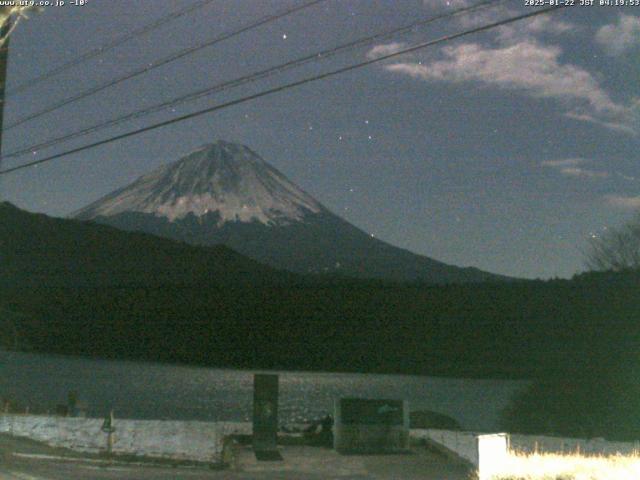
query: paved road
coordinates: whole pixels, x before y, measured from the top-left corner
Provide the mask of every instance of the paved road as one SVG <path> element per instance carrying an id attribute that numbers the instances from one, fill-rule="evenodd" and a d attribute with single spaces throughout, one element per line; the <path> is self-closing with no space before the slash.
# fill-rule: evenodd
<path id="1" fill-rule="evenodd" d="M 233 464 L 228 470 L 213 470 L 206 467 L 176 467 L 169 465 L 137 464 L 109 461 L 102 459 L 80 457 L 72 452 L 57 450 L 32 442 L 0 436 L 0 480 L 202 480 L 415 480 L 468 480 L 470 472 L 465 466 L 419 448 L 407 455 L 365 455 L 343 456 L 330 449 L 301 446 L 287 446 L 280 448 L 284 462 L 257 462 L 250 447 L 236 445 Z"/>

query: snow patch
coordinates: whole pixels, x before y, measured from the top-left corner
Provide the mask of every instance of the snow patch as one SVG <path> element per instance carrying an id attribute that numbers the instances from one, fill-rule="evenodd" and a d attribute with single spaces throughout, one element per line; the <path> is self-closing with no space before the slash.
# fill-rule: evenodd
<path id="1" fill-rule="evenodd" d="M 305 214 L 322 212 L 322 205 L 245 146 L 220 141 L 202 147 L 174 163 L 163 166 L 137 180 L 131 184 L 104 197 L 73 215 L 81 219 L 89 219 L 101 216 L 112 216 L 127 212 L 147 213 L 166 218 L 172 222 L 192 214 L 198 217 L 215 213 L 219 215 L 218 226 L 228 222 L 258 222 L 269 225 L 303 221 Z"/>

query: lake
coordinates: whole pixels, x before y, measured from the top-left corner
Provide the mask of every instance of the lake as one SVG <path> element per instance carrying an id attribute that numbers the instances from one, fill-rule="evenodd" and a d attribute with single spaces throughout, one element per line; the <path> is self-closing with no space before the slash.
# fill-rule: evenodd
<path id="1" fill-rule="evenodd" d="M 69 390 L 77 391 L 80 399 L 87 403 L 89 416 L 102 416 L 113 407 L 116 417 L 125 418 L 152 419 L 249 421 L 251 417 L 253 374 L 261 371 L 234 370 L 126 361 L 116 361 L 0 351 L 0 398 L 12 399 L 34 411 L 54 410 L 56 404 L 65 403 Z M 489 431 L 497 429 L 500 412 L 514 395 L 530 383 L 520 380 L 486 380 L 430 377 L 405 375 L 354 374 L 350 373 L 270 372 L 280 374 L 280 423 L 299 422 L 331 413 L 334 400 L 341 397 L 407 399 L 411 410 L 427 409 L 446 414 L 457 420 L 466 429 Z"/>

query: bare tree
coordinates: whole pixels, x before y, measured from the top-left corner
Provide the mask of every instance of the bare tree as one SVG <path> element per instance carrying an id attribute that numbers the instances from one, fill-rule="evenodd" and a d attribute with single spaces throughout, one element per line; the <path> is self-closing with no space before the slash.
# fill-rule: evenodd
<path id="1" fill-rule="evenodd" d="M 640 211 L 633 220 L 621 227 L 608 230 L 604 235 L 591 239 L 589 249 L 586 255 L 586 265 L 589 269 L 603 271 L 611 270 L 615 271 L 634 270 L 640 270 Z"/>

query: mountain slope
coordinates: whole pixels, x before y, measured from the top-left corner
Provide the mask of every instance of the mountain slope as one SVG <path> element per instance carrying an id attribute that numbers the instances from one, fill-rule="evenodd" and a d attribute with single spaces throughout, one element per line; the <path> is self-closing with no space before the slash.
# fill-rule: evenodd
<path id="1" fill-rule="evenodd" d="M 219 141 L 199 149 L 176 162 L 162 167 L 93 203 L 74 214 L 74 218 L 108 224 L 124 230 L 142 231 L 197 245 L 224 244 L 246 256 L 275 267 L 301 273 L 335 273 L 354 277 L 437 283 L 457 283 L 495 280 L 503 278 L 474 268 L 455 267 L 393 246 L 374 238 L 332 213 L 245 146 Z"/>
<path id="2" fill-rule="evenodd" d="M 0 210 L 0 285 L 62 287 L 93 286 L 170 285 L 183 286 L 204 284 L 210 286 L 220 285 L 229 286 L 240 284 L 276 284 L 294 279 L 295 275 L 273 270 L 220 245 L 212 247 L 195 247 L 146 234 L 125 232 L 108 226 L 70 220 L 52 218 L 44 215 L 25 212 L 7 202 L 1 202 Z"/>

